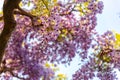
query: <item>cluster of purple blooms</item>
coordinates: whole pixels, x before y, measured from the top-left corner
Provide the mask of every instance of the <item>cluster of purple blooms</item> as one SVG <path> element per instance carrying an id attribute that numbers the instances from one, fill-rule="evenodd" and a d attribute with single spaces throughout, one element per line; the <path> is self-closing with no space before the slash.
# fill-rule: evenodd
<path id="1" fill-rule="evenodd" d="M 108 46 L 109 46 L 112 51 L 111 51 L 109 55 L 111 59 L 115 56 L 113 56 L 114 51 L 111 44 L 106 43 L 106 38 L 109 41 L 114 39 L 111 32 L 109 31 L 102 35 L 97 34 L 95 28 L 97 24 L 97 19 L 96 15 L 99 13 L 102 13 L 103 6 L 103 2 L 102 1 L 92 0 L 75 0 L 75 3 L 80 4 L 82 4 L 86 2 L 89 2 L 87 8 L 91 12 L 87 12 L 82 16 L 78 16 L 79 18 L 80 19 L 76 19 L 74 12 L 74 8 L 75 4 L 73 3 L 67 3 L 63 5 L 60 3 L 56 6 L 50 11 L 50 16 L 38 16 L 41 21 L 35 20 L 34 24 L 37 24 L 37 26 L 32 26 L 29 18 L 18 15 L 16 17 L 17 24 L 16 29 L 13 33 L 9 41 L 8 45 L 6 49 L 5 60 L 12 60 L 11 62 L 6 64 L 7 67 L 11 67 L 14 68 L 14 73 L 17 75 L 21 73 L 22 73 L 23 76 L 27 75 L 28 76 L 24 79 L 27 80 L 38 80 L 42 77 L 46 80 L 50 80 L 53 78 L 54 72 L 49 68 L 45 68 L 44 64 L 45 64 L 46 61 L 57 64 L 60 63 L 66 64 L 67 63 L 69 64 L 76 55 L 76 54 L 80 54 L 79 55 L 82 60 L 89 59 L 89 60 L 86 64 L 82 65 L 80 69 L 76 71 L 73 75 L 73 80 L 85 80 L 94 79 L 92 78 L 96 76 L 98 77 L 102 80 L 111 80 L 115 79 L 115 75 L 116 74 L 112 73 L 112 68 L 115 67 L 117 68 L 119 66 L 120 62 L 116 62 L 112 60 L 106 64 L 112 64 L 103 69 L 100 68 L 105 66 L 103 66 L 96 63 L 96 56 L 88 57 L 88 52 L 90 48 L 94 49 L 95 48 L 91 46 L 98 46 L 101 48 Z M 13 76 L 11 75 L 5 75 L 6 79 L 9 76 Z M 100 49 L 96 49 L 96 51 L 100 51 Z M 113 64 L 115 66 L 111 67 L 109 67 Z M 3 23 L 0 23 L 1 27 Z M 38 25 L 41 24 L 43 25 Z M 94 44 L 91 43 L 93 42 Z"/>

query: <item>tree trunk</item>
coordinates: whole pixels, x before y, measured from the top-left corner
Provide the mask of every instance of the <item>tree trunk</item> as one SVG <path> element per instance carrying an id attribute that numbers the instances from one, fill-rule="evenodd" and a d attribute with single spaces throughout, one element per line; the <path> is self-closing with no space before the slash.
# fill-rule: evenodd
<path id="1" fill-rule="evenodd" d="M 16 24 L 16 22 L 14 18 L 14 13 L 13 15 L 14 9 L 16 9 L 17 8 L 19 3 L 20 3 L 21 0 L 4 0 L 3 9 L 3 13 L 4 27 L 2 32 L 0 36 L 0 64 L 1 64 L 4 54 L 5 49 L 8 41 L 12 33 L 15 28 Z"/>

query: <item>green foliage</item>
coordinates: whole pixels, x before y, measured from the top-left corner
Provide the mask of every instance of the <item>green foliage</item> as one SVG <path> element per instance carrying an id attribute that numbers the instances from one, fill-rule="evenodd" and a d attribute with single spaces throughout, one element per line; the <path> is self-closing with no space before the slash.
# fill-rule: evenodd
<path id="1" fill-rule="evenodd" d="M 57 5 L 57 0 L 37 0 L 32 4 L 35 4 L 35 9 L 32 10 L 31 13 L 38 16 L 49 16 L 50 14 L 51 9 Z"/>

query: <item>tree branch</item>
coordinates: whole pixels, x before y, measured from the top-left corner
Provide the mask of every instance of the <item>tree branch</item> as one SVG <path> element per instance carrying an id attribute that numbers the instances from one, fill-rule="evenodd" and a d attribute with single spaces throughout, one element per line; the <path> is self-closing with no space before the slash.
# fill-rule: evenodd
<path id="1" fill-rule="evenodd" d="M 0 16 L 0 21 L 3 20 L 3 16 Z"/>
<path id="2" fill-rule="evenodd" d="M 31 18 L 33 17 L 33 16 L 23 10 L 19 7 L 19 2 L 20 4 L 21 0 L 5 0 L 3 6 L 3 17 L 0 18 L 4 20 L 4 27 L 2 32 L 0 36 L 0 63 L 1 65 L 4 54 L 5 49 L 8 41 L 10 37 L 16 26 L 16 22 L 14 18 L 14 10 L 17 9 L 21 11 L 19 13 L 27 16 Z"/>
<path id="3" fill-rule="evenodd" d="M 4 72 L 5 74 L 5 72 L 9 72 L 12 76 L 17 78 L 21 80 L 25 80 L 25 78 L 23 77 L 18 76 L 18 75 L 13 72 L 15 70 L 13 68 L 9 68 L 5 66 L 5 65 L 4 63 L 2 67 L 0 67 L 0 74 Z"/>

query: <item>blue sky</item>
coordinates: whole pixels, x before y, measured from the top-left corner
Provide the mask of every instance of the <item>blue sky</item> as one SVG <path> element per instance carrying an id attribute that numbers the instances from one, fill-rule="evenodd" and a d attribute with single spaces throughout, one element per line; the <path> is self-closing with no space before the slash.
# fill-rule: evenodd
<path id="1" fill-rule="evenodd" d="M 97 28 L 96 28 L 98 32 L 102 33 L 108 30 L 114 30 L 120 33 L 120 0 L 108 0 L 110 1 L 106 0 L 101 0 L 104 2 L 104 6 L 103 13 L 99 15 L 98 16 L 98 23 Z"/>
<path id="2" fill-rule="evenodd" d="M 98 14 L 97 17 L 98 20 L 97 21 L 98 24 L 96 28 L 99 33 L 101 34 L 106 31 L 109 30 L 114 30 L 120 33 L 120 0 L 101 0 L 104 2 L 104 6 L 103 13 L 102 14 Z M 70 80 L 72 73 L 74 73 L 74 71 L 76 71 L 79 67 L 79 65 L 77 65 L 79 61 L 78 57 L 76 57 L 71 64 L 71 66 L 66 68 L 67 67 L 65 67 L 62 65 L 60 65 L 60 69 L 59 73 L 63 73 L 66 74 L 69 79 L 67 80 Z M 5 0 L 0 0 L 0 10 L 2 6 L 2 2 Z M 119 80 L 120 80 L 120 75 L 119 77 L 120 73 L 118 71 L 117 75 L 118 73 Z"/>

